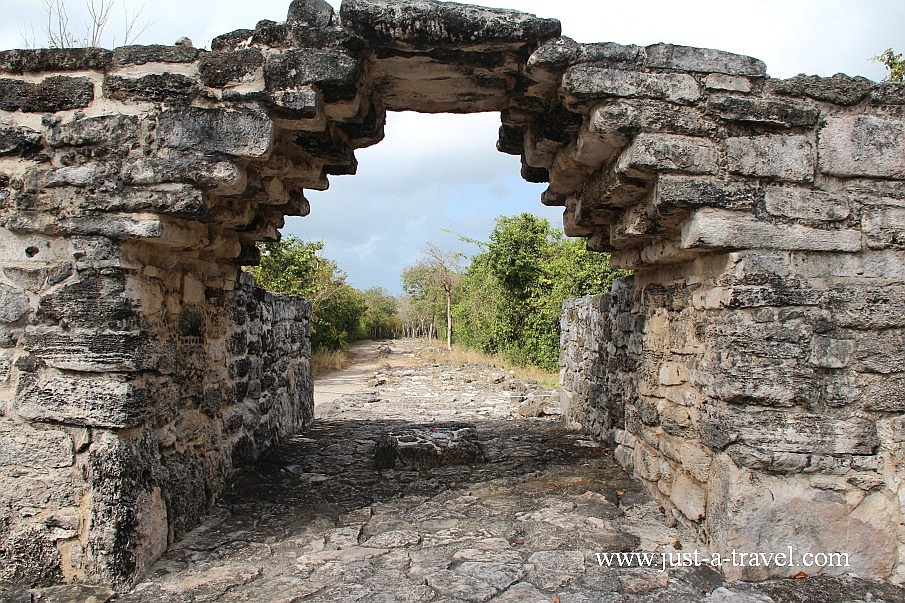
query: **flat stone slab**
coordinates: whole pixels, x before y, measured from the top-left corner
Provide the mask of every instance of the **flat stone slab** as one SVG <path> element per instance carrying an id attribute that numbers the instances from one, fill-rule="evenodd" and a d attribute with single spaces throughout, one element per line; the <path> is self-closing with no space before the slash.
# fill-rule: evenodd
<path id="1" fill-rule="evenodd" d="M 483 451 L 477 440 L 477 427 L 472 424 L 451 424 L 447 425 L 429 425 L 389 434 L 381 439 L 376 445 L 374 458 L 377 468 L 414 469 L 429 469 L 446 465 L 468 465 L 486 462 Z"/>

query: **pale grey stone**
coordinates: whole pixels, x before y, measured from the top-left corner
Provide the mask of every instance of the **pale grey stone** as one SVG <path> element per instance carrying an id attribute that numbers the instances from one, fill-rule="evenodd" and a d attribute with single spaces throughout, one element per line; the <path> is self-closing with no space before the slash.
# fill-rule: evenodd
<path id="1" fill-rule="evenodd" d="M 0 418 L 0 465 L 13 465 L 37 469 L 46 469 L 70 467 L 74 460 L 74 451 L 71 437 L 64 432 L 50 429 L 38 430 L 27 424 L 19 423 Z"/>
<path id="2" fill-rule="evenodd" d="M 646 73 L 606 68 L 591 64 L 580 64 L 569 69 L 564 76 L 562 86 L 564 91 L 577 102 L 608 97 L 649 98 L 667 100 L 673 102 L 690 103 L 699 99 L 701 95 L 700 88 L 695 79 L 689 75 L 680 73 Z"/>
<path id="3" fill-rule="evenodd" d="M 715 144 L 708 139 L 664 134 L 640 134 L 620 156 L 617 165 L 617 170 L 632 176 L 639 175 L 639 173 L 665 171 L 696 174 L 707 174 L 716 172 L 718 168 L 718 152 Z"/>
<path id="4" fill-rule="evenodd" d="M 819 156 L 819 170 L 824 173 L 836 176 L 861 176 L 905 179 L 905 124 L 902 120 L 872 115 L 842 115 L 827 118 L 824 126 L 820 129 L 818 146 Z"/>
<path id="5" fill-rule="evenodd" d="M 849 199 L 829 193 L 798 188 L 784 187 L 767 187 L 764 193 L 765 208 L 769 214 L 794 219 L 798 219 L 830 222 L 844 220 L 851 214 Z"/>
<path id="6" fill-rule="evenodd" d="M 668 44 L 654 44 L 645 48 L 647 58 L 646 64 L 651 67 L 663 68 L 699 72 L 713 72 L 734 75 L 761 77 L 766 76 L 766 65 L 760 60 L 745 56 L 717 50 L 698 48 Z"/>
<path id="7" fill-rule="evenodd" d="M 272 121 L 262 112 L 247 109 L 225 110 L 189 108 L 181 111 L 169 111 L 162 113 L 158 119 L 158 135 L 161 145 L 178 149 L 190 149 L 209 152 L 217 152 L 240 157 L 263 157 L 270 153 L 273 141 L 274 129 Z"/>
<path id="8" fill-rule="evenodd" d="M 797 182 L 809 182 L 813 180 L 816 160 L 814 146 L 810 137 L 795 135 L 763 135 L 755 136 L 728 138 L 726 142 L 728 167 L 731 172 L 749 176 L 772 177 Z"/>

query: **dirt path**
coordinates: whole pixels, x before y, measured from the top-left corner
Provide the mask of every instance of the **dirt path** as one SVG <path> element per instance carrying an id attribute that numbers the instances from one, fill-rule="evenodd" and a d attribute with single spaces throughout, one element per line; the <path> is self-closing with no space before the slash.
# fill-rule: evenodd
<path id="1" fill-rule="evenodd" d="M 812 579 L 751 584 L 725 583 L 720 574 L 707 566 L 660 568 L 664 555 L 707 549 L 673 521 L 651 497 L 615 463 L 610 450 L 580 433 L 563 428 L 556 417 L 557 394 L 492 367 L 438 364 L 416 341 L 391 342 L 392 354 L 381 356 L 374 345 L 361 345 L 361 364 L 319 381 L 320 393 L 314 426 L 276 449 L 253 468 L 241 473 L 219 502 L 210 519 L 169 550 L 139 586 L 115 600 L 126 602 L 195 601 L 439 602 L 639 602 L 779 603 L 787 601 L 903 601 L 905 592 L 887 584 L 851 579 Z M 651 567 L 636 559 L 625 567 L 605 557 L 625 550 L 653 554 Z"/>

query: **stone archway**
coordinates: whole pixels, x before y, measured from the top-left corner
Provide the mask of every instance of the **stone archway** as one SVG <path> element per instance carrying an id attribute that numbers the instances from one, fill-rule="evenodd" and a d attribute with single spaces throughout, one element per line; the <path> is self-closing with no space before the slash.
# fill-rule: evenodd
<path id="1" fill-rule="evenodd" d="M 35 584 L 74 580 L 127 585 L 174 540 L 197 523 L 233 469 L 311 420 L 306 302 L 257 290 L 238 268 L 256 260 L 255 242 L 276 237 L 284 217 L 309 212 L 303 189 L 325 189 L 328 176 L 355 173 L 354 149 L 380 141 L 386 110 L 501 111 L 499 151 L 521 155 L 523 178 L 550 184 L 542 202 L 563 207 L 567 234 L 587 237 L 592 249 L 612 251 L 615 264 L 636 269 L 634 282 L 622 282 L 610 296 L 566 305 L 563 353 L 572 416 L 618 444 L 617 457 L 683 521 L 699 526 L 718 550 L 847 550 L 858 573 L 901 579 L 903 408 L 905 137 L 903 89 L 844 76 L 772 80 L 758 60 L 713 50 L 667 45 L 578 44 L 560 35 L 558 22 L 526 14 L 423 0 L 348 0 L 338 15 L 320 0 L 295 0 L 285 23 L 266 22 L 216 38 L 211 53 L 180 46 L 0 52 L 0 250 L 0 365 L 3 580 Z M 759 578 L 765 573 L 744 569 L 726 570 L 734 577 Z"/>

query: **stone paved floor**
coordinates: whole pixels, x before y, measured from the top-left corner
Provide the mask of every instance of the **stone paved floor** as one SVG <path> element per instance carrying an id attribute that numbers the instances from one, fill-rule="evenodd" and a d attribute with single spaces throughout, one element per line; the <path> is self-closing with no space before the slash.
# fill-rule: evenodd
<path id="1" fill-rule="evenodd" d="M 694 534 L 677 527 L 648 495 L 616 465 L 609 450 L 577 432 L 560 427 L 555 417 L 524 418 L 555 407 L 555 393 L 521 381 L 493 367 L 419 365 L 417 343 L 395 343 L 386 368 L 377 372 L 361 390 L 316 407 L 317 424 L 269 455 L 257 467 L 240 475 L 208 521 L 174 546 L 133 591 L 113 598 L 122 602 L 192 601 L 433 602 L 483 601 L 568 602 L 675 602 L 694 601 L 755 603 L 857 601 L 905 601 L 905 591 L 887 584 L 842 578 L 782 580 L 758 584 L 727 583 L 710 567 L 685 568 L 611 567 L 599 563 L 597 553 L 632 550 L 669 551 L 698 549 Z M 49 590 L 41 601 L 67 600 L 64 591 Z M 98 591 L 96 601 L 108 598 Z"/>

